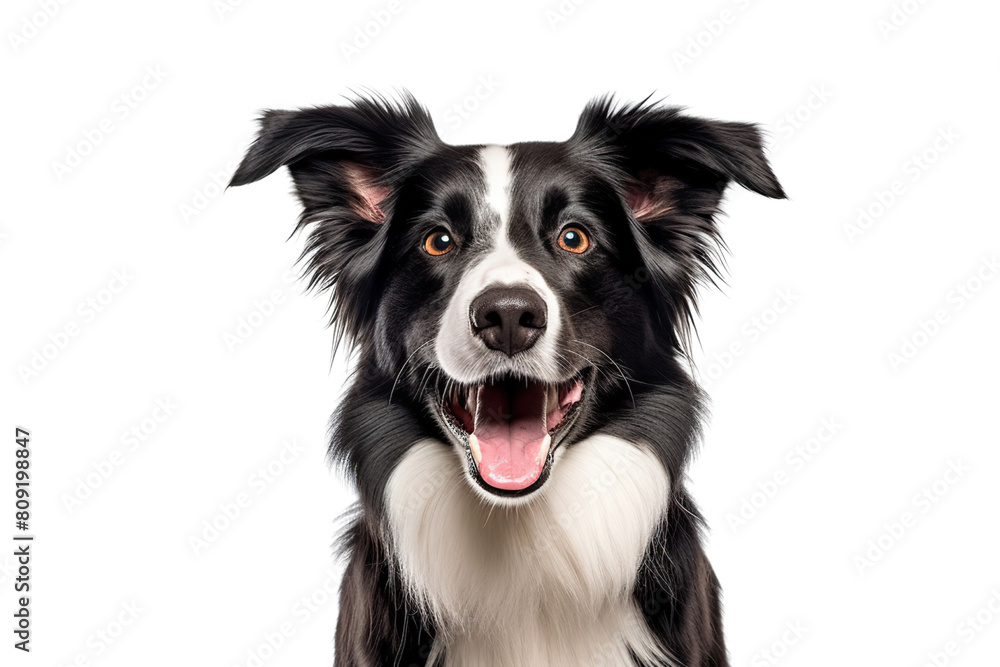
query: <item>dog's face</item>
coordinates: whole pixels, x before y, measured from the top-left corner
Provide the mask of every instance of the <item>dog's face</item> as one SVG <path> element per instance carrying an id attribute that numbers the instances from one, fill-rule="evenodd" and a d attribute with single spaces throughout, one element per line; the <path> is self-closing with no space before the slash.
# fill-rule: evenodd
<path id="1" fill-rule="evenodd" d="M 527 143 L 508 146 L 451 146 L 439 141 L 427 114 L 411 100 L 398 107 L 379 101 L 265 115 L 261 133 L 232 181 L 239 186 L 288 164 L 305 209 L 300 224 L 314 226 L 307 248 L 313 285 L 332 289 L 334 325 L 362 348 L 362 359 L 387 400 L 411 403 L 451 443 L 477 492 L 492 502 L 517 503 L 537 492 L 556 471 L 557 452 L 606 424 L 610 415 L 633 404 L 645 386 L 681 381 L 676 361 L 691 317 L 695 285 L 714 274 L 717 233 L 714 218 L 722 193 L 731 179 L 770 197 L 784 196 L 763 155 L 759 137 L 753 126 L 701 120 L 681 115 L 678 110 L 639 105 L 616 110 L 605 100 L 587 107 L 572 138 L 562 143 Z"/>
<path id="2" fill-rule="evenodd" d="M 615 227 L 625 230 L 626 216 L 613 190 L 599 180 L 568 147 L 554 143 L 450 149 L 439 167 L 417 174 L 402 186 L 393 221 L 400 220 L 384 302 L 376 317 L 376 329 L 401 333 L 379 338 L 397 348 L 392 355 L 412 366 L 418 400 L 426 404 L 467 462 L 470 480 L 491 497 L 525 497 L 545 483 L 556 451 L 590 403 L 585 398 L 599 357 L 615 343 L 607 307 L 626 277 Z M 625 290 L 638 303 L 625 311 L 640 316 L 644 311 L 634 290 Z"/>

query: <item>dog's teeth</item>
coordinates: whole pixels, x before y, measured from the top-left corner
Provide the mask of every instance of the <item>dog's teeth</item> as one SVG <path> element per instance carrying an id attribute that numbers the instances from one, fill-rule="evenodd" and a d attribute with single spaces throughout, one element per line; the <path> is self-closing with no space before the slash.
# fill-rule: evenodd
<path id="1" fill-rule="evenodd" d="M 468 435 L 469 441 L 469 445 L 476 465 L 478 466 L 481 460 L 482 456 L 477 436 L 473 433 Z M 547 443 L 545 446 L 547 452 Z"/>
<path id="2" fill-rule="evenodd" d="M 544 461 L 548 454 L 551 443 L 551 436 L 548 434 L 546 434 L 543 440 L 540 452 L 539 458 Z"/>

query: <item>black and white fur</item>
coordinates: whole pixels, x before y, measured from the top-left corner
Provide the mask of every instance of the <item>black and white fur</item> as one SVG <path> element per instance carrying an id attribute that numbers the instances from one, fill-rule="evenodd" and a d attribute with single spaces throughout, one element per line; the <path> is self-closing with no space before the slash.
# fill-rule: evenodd
<path id="1" fill-rule="evenodd" d="M 684 486 L 683 472 L 698 438 L 704 398 L 685 368 L 685 349 L 698 285 L 717 276 L 721 243 L 714 217 L 729 182 L 773 198 L 785 197 L 763 154 L 759 131 L 752 125 L 701 119 L 650 102 L 618 106 L 606 97 L 588 104 L 568 141 L 456 147 L 439 140 L 428 112 L 407 95 L 399 102 L 367 97 L 348 105 L 264 113 L 258 135 L 230 184 L 249 184 L 287 165 L 304 209 L 298 226 L 310 231 L 304 254 L 312 286 L 331 292 L 332 324 L 359 352 L 356 373 L 335 417 L 330 452 L 356 483 L 360 501 L 342 545 L 349 560 L 342 585 L 335 650 L 337 667 L 389 665 L 490 666 L 670 665 L 727 666 L 717 580 L 700 546 L 701 519 Z M 482 382 L 521 382 L 563 396 L 566 381 L 584 388 L 553 432 L 539 480 L 523 490 L 504 491 L 482 481 L 465 432 L 447 407 L 452 396 L 474 396 Z M 484 343 L 470 317 L 471 302 L 489 288 L 527 290 L 541 299 L 547 322 L 529 348 L 510 354 Z M 585 230 L 591 244 L 585 253 L 566 252 L 556 241 L 569 224 Z M 434 230 L 444 230 L 453 246 L 439 257 L 424 250 Z"/>

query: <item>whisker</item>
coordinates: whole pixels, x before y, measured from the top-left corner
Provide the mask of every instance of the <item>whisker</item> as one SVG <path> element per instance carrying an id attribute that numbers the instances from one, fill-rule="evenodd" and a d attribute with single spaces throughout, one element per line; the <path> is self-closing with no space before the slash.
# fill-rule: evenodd
<path id="1" fill-rule="evenodd" d="M 574 338 L 574 342 L 588 346 L 602 354 L 615 366 L 625 383 L 630 395 L 633 405 L 633 409 L 635 406 L 635 401 L 629 380 L 622 369 L 617 362 L 606 353 L 595 346 L 580 340 Z"/>
<path id="2" fill-rule="evenodd" d="M 579 357 L 595 370 L 595 372 L 601 374 L 610 380 L 616 380 L 617 376 L 613 375 L 604 367 L 596 364 L 588 357 L 574 350 L 567 350 Z"/>
<path id="3" fill-rule="evenodd" d="M 601 304 L 595 304 L 595 305 L 585 308 L 572 314 L 568 316 L 568 318 L 572 318 L 584 312 L 600 307 Z"/>
<path id="4" fill-rule="evenodd" d="M 422 374 L 421 379 L 418 390 L 419 395 L 423 393 L 423 388 L 426 382 L 429 374 L 436 369 L 432 366 L 427 366 Z"/>
<path id="5" fill-rule="evenodd" d="M 419 346 L 404 362 L 396 376 L 389 394 L 388 403 L 391 405 L 393 394 L 396 386 L 407 366 L 418 352 L 433 341 L 432 339 Z"/>

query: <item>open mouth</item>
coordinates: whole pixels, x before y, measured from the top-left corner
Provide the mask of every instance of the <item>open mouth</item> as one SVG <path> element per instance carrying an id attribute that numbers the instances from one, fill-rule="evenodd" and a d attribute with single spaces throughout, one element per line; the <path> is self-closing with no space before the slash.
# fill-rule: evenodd
<path id="1" fill-rule="evenodd" d="M 584 393 L 585 383 L 582 374 L 564 382 L 553 384 L 530 379 L 506 377 L 479 384 L 452 389 L 440 399 L 439 408 L 448 427 L 465 446 L 473 476 L 484 489 L 499 495 L 524 495 L 541 486 L 547 476 L 556 447 L 574 418 Z"/>

